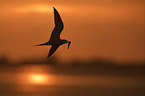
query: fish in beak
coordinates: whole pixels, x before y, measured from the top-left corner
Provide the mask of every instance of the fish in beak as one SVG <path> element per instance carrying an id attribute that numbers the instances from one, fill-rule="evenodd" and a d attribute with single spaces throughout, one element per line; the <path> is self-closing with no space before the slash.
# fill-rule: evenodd
<path id="1" fill-rule="evenodd" d="M 68 44 L 68 50 L 71 43 L 71 41 L 69 41 Z"/>

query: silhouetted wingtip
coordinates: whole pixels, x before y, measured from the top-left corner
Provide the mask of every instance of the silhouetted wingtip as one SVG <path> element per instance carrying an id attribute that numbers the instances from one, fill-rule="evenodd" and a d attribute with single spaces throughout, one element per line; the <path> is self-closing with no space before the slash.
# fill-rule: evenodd
<path id="1" fill-rule="evenodd" d="M 54 6 L 53 8 L 55 10 L 56 10 Z"/>
<path id="2" fill-rule="evenodd" d="M 48 58 L 47 59 L 51 56 L 50 55 L 46 57 Z"/>

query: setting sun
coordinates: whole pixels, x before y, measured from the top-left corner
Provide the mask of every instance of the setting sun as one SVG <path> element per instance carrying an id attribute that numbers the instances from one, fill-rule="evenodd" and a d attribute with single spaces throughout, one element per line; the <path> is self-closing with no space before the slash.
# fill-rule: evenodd
<path id="1" fill-rule="evenodd" d="M 29 76 L 29 79 L 31 83 L 39 84 L 43 84 L 47 82 L 48 80 L 48 78 L 44 75 L 37 74 L 33 74 Z"/>

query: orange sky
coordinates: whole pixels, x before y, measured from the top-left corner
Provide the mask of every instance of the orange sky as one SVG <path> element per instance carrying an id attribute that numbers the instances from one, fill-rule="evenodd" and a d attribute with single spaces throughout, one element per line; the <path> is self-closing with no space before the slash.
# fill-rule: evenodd
<path id="1" fill-rule="evenodd" d="M 49 39 L 54 26 L 53 15 L 53 5 L 57 9 L 61 16 L 64 22 L 65 27 L 63 33 L 62 31 L 61 37 L 72 41 L 72 43 L 69 50 L 67 50 L 67 45 L 63 45 L 56 51 L 54 55 L 58 56 L 61 60 L 69 60 L 77 58 L 82 59 L 80 60 L 95 58 L 102 58 L 115 60 L 120 61 L 145 61 L 145 40 L 144 35 L 145 37 L 144 22 L 144 0 L 124 1 L 120 0 L 84 0 L 26 0 L 10 0 L 0 0 L 0 33 L 1 31 L 0 40 L 1 47 L 0 50 L 0 55 L 7 55 L 10 59 L 15 60 L 26 58 L 30 58 L 39 57 L 46 58 L 50 47 L 36 47 L 32 45 L 34 45 L 45 42 Z"/>

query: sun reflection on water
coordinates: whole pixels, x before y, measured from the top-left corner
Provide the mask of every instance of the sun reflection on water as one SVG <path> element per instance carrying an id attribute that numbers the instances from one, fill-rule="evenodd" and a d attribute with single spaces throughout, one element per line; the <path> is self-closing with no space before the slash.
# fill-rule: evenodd
<path id="1" fill-rule="evenodd" d="M 43 74 L 31 74 L 28 79 L 29 79 L 30 82 L 34 84 L 44 84 L 48 82 L 48 80 L 47 76 L 46 76 Z"/>
<path id="2" fill-rule="evenodd" d="M 26 66 L 19 69 L 20 70 L 18 74 L 17 79 L 18 83 L 17 81 L 18 84 L 27 85 L 51 85 L 52 81 L 53 81 L 52 79 L 52 75 L 50 74 L 51 70 L 51 67 L 50 67 L 43 65 L 39 66 L 39 65 L 32 66 L 34 65 L 29 65 L 31 66 Z"/>

